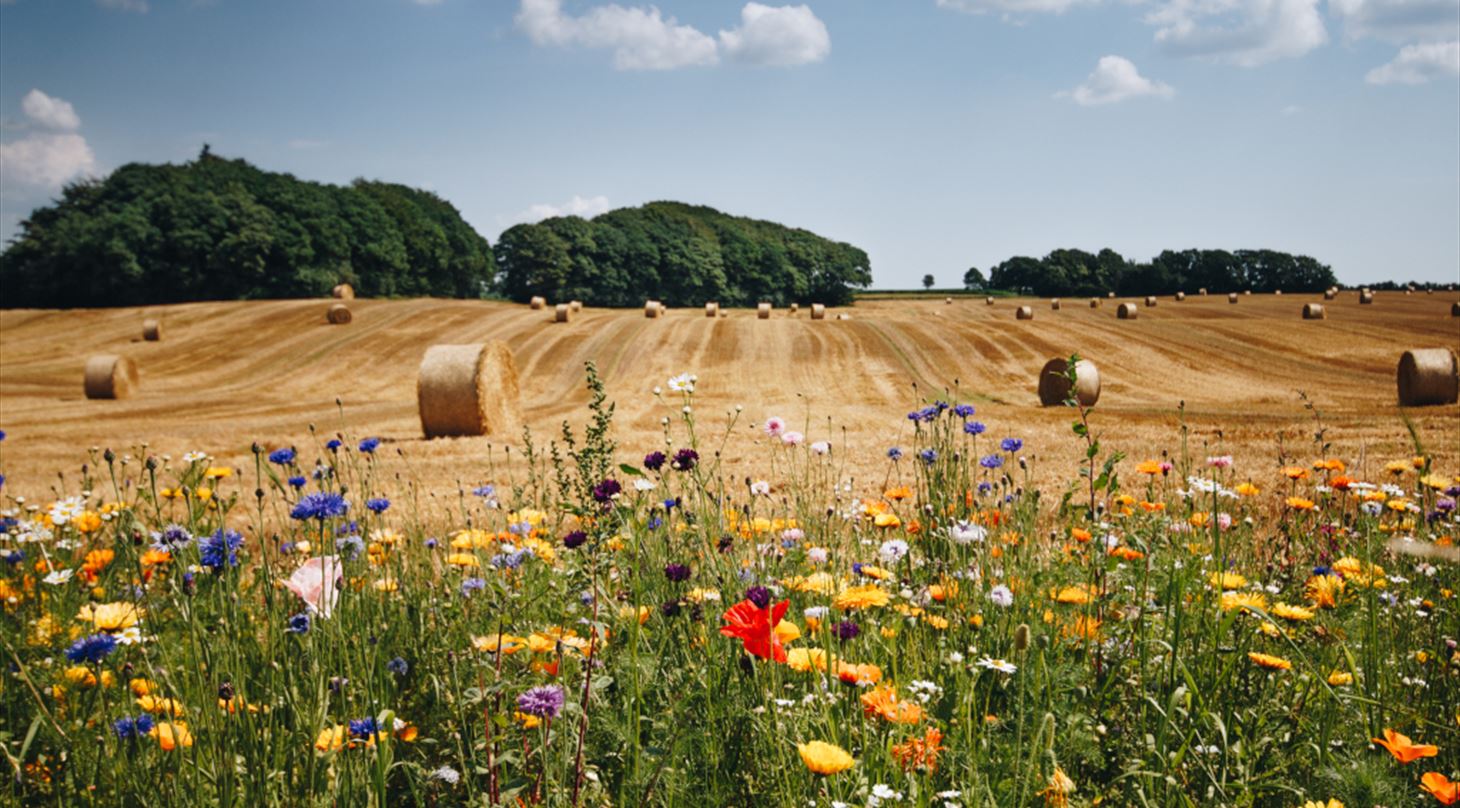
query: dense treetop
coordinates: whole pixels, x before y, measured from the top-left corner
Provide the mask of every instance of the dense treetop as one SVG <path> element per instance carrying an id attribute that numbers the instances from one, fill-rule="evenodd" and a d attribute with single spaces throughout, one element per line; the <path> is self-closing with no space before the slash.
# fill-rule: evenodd
<path id="1" fill-rule="evenodd" d="M 837 305 L 851 302 L 854 289 L 871 283 L 870 263 L 864 250 L 779 224 L 728 215 L 707 207 L 671 202 L 652 202 L 641 207 L 617 209 L 588 220 L 573 216 L 553 218 L 534 224 L 516 225 L 502 234 L 495 249 L 501 294 L 522 302 L 537 294 L 553 301 L 576 299 L 599 306 L 637 306 L 651 298 L 673 306 L 695 306 L 711 300 L 727 306 L 749 306 L 765 300 L 780 305 L 795 301 Z"/>
<path id="2" fill-rule="evenodd" d="M 1162 294 L 1206 288 L 1214 293 L 1237 291 L 1271 292 L 1280 289 L 1287 292 L 1320 291 L 1337 284 L 1331 268 L 1308 256 L 1298 256 L 1271 250 L 1165 250 L 1150 262 L 1132 262 L 1107 247 L 1096 254 L 1076 249 L 1058 249 L 1039 259 L 1018 255 L 990 268 L 987 281 L 979 270 L 971 267 L 965 275 L 965 286 L 970 289 L 998 289 L 1039 296 L 1066 296 L 1100 295 L 1113 291 L 1123 295 Z"/>
<path id="3" fill-rule="evenodd" d="M 182 165 L 128 164 L 106 178 L 69 185 L 55 204 L 35 211 L 0 258 L 0 282 L 5 306 L 118 306 L 204 300 L 308 297 L 326 294 L 335 283 L 349 282 L 364 296 L 480 297 L 488 292 L 496 270 L 490 245 L 464 221 L 453 206 L 429 192 L 394 184 L 359 180 L 343 187 L 300 180 L 289 174 L 262 171 L 244 161 L 219 158 L 205 148 L 196 160 Z"/>

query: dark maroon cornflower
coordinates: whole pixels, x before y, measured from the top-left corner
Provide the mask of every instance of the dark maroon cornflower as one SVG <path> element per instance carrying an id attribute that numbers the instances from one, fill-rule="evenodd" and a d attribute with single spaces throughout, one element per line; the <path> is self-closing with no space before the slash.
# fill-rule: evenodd
<path id="1" fill-rule="evenodd" d="M 611 478 L 609 478 L 600 482 L 593 488 L 592 495 L 595 500 L 601 503 L 609 503 L 615 496 L 621 492 L 622 488 L 619 482 Z"/>
<path id="2" fill-rule="evenodd" d="M 679 600 L 670 600 L 662 603 L 660 607 L 661 614 L 668 619 L 679 615 L 681 611 L 681 604 Z"/>
<path id="3" fill-rule="evenodd" d="M 667 579 L 674 582 L 682 582 L 686 580 L 690 577 L 691 573 L 690 566 L 676 563 L 672 563 L 665 566 L 664 573 Z"/>
<path id="4" fill-rule="evenodd" d="M 734 543 L 734 538 L 728 535 L 724 535 L 717 541 L 717 551 L 723 554 L 729 551 Z"/>
<path id="5" fill-rule="evenodd" d="M 860 627 L 856 622 L 848 620 L 837 623 L 832 631 L 839 640 L 847 641 L 856 638 L 860 633 Z"/>
<path id="6" fill-rule="evenodd" d="M 652 471 L 659 471 L 667 460 L 665 453 L 659 451 L 655 451 L 645 456 L 643 462 L 643 466 Z"/>
<path id="7" fill-rule="evenodd" d="M 769 607 L 772 599 L 772 593 L 766 587 L 760 586 L 752 586 L 745 591 L 745 598 L 750 601 L 757 607 L 763 609 Z"/>
<path id="8" fill-rule="evenodd" d="M 583 545 L 587 540 L 587 534 L 583 531 L 572 531 L 563 538 L 563 543 L 566 548 L 571 549 L 575 549 Z"/>
<path id="9" fill-rule="evenodd" d="M 672 463 L 672 467 L 680 471 L 685 472 L 692 470 L 697 463 L 699 456 L 695 450 L 687 448 L 678 450 L 675 455 Z"/>

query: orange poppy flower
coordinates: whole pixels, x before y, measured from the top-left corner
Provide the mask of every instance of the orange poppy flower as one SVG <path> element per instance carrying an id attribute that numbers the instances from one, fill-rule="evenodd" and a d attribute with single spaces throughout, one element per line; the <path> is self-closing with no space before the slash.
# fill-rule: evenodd
<path id="1" fill-rule="evenodd" d="M 898 486 L 900 487 L 890 488 L 884 492 L 884 496 L 888 499 L 898 501 L 912 497 L 912 490 L 907 486 Z"/>
<path id="2" fill-rule="evenodd" d="M 1443 806 L 1455 805 L 1460 802 L 1460 782 L 1452 781 L 1445 775 L 1439 772 L 1427 772 L 1421 779 L 1421 789 L 1435 797 Z"/>
<path id="3" fill-rule="evenodd" d="M 913 737 L 900 744 L 894 745 L 891 749 L 892 754 L 902 767 L 904 771 L 921 770 L 931 773 L 936 771 L 938 754 L 944 750 L 941 744 L 942 732 L 935 728 L 929 728 L 923 737 Z"/>
<path id="4" fill-rule="evenodd" d="M 900 699 L 892 686 L 883 686 L 863 694 L 860 698 L 866 717 L 879 717 L 891 723 L 906 724 L 916 723 L 923 718 L 923 709 L 918 703 Z"/>
<path id="5" fill-rule="evenodd" d="M 1387 728 L 1383 730 L 1384 738 L 1371 738 L 1373 742 L 1385 748 L 1401 763 L 1407 764 L 1423 757 L 1435 757 L 1438 753 L 1438 747 L 1431 745 L 1415 744 L 1409 737 L 1392 729 Z"/>
<path id="6" fill-rule="evenodd" d="M 772 659 L 783 664 L 787 658 L 781 639 L 774 630 L 790 606 L 788 599 L 762 609 L 749 600 L 744 600 L 729 608 L 721 617 L 728 624 L 719 629 L 724 636 L 740 639 L 746 652 L 763 659 Z"/>

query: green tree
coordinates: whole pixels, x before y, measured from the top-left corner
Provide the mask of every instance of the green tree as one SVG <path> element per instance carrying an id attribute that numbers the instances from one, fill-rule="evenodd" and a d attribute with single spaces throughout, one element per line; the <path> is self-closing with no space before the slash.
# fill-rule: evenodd
<path id="1" fill-rule="evenodd" d="M 922 284 L 926 290 L 931 290 L 935 284 L 935 277 L 931 274 L 925 274 L 922 279 Z"/>

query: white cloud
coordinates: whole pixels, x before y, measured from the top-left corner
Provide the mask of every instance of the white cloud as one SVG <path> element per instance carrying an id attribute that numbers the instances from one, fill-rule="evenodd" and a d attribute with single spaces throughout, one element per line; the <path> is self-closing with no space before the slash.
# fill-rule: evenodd
<path id="1" fill-rule="evenodd" d="M 1460 4 L 1452 0 L 1328 0 L 1328 11 L 1343 22 L 1345 38 L 1349 40 L 1370 37 L 1392 42 L 1439 41 L 1453 39 L 1460 28 Z"/>
<path id="2" fill-rule="evenodd" d="M 25 185 L 49 188 L 58 188 L 71 179 L 95 172 L 95 158 L 88 144 L 81 135 L 73 133 L 37 133 L 10 143 L 0 143 L 0 174 L 9 180 Z"/>
<path id="3" fill-rule="evenodd" d="M 586 218 L 591 218 L 608 211 L 611 206 L 606 196 L 595 196 L 586 198 L 575 194 L 571 199 L 560 205 L 541 203 L 536 204 L 506 219 L 509 224 L 538 222 L 548 218 L 571 215 Z"/>
<path id="4" fill-rule="evenodd" d="M 1370 71 L 1366 76 L 1366 82 L 1376 85 L 1397 84 L 1422 84 L 1433 79 L 1460 76 L 1460 40 L 1443 43 L 1424 43 L 1404 46 L 1394 60 Z"/>
<path id="5" fill-rule="evenodd" d="M 9 143 L 0 143 L 0 175 L 7 181 L 22 185 L 54 189 L 79 176 L 94 173 L 96 166 L 94 154 L 84 138 L 73 131 L 80 127 L 81 121 L 71 104 L 65 100 L 52 97 L 37 89 L 32 89 L 22 100 L 22 110 L 33 128 L 41 129 Z"/>
<path id="6" fill-rule="evenodd" d="M 32 89 L 22 99 L 22 110 L 29 119 L 46 128 L 65 131 L 72 131 L 79 128 L 81 120 L 70 103 L 61 99 L 51 97 L 38 89 Z"/>
<path id="7" fill-rule="evenodd" d="M 1121 56 L 1107 55 L 1099 60 L 1095 69 L 1083 83 L 1071 90 L 1057 93 L 1056 97 L 1067 97 L 1082 106 L 1093 106 L 1109 104 L 1140 97 L 1168 98 L 1174 95 L 1174 89 L 1167 84 L 1141 76 L 1133 63 Z"/>
<path id="8" fill-rule="evenodd" d="M 936 0 L 937 7 L 970 14 L 998 13 L 1004 15 L 1017 15 L 1031 13 L 1051 13 L 1060 14 L 1077 5 L 1100 2 L 1097 0 Z"/>
<path id="9" fill-rule="evenodd" d="M 831 50 L 830 36 L 825 25 L 806 5 L 773 7 L 750 1 L 742 8 L 740 28 L 719 31 L 719 43 L 729 60 L 745 63 L 768 66 L 794 66 L 823 61 Z"/>
<path id="10" fill-rule="evenodd" d="M 147 13 L 150 7 L 146 0 L 95 0 L 100 7 L 124 11 L 140 13 Z"/>
<path id="11" fill-rule="evenodd" d="M 716 40 L 690 26 L 678 24 L 673 17 L 665 18 L 657 8 L 627 8 L 614 4 L 596 7 L 579 16 L 564 15 L 560 0 L 523 0 L 515 21 L 535 44 L 611 49 L 614 54 L 614 66 L 621 70 L 661 70 L 718 63 Z"/>
<path id="12" fill-rule="evenodd" d="M 1327 31 L 1318 8 L 1318 0 L 1168 0 L 1146 16 L 1146 21 L 1158 27 L 1154 39 L 1170 52 L 1184 56 L 1205 57 L 1246 67 L 1257 66 L 1274 60 L 1301 56 L 1327 42 Z"/>

